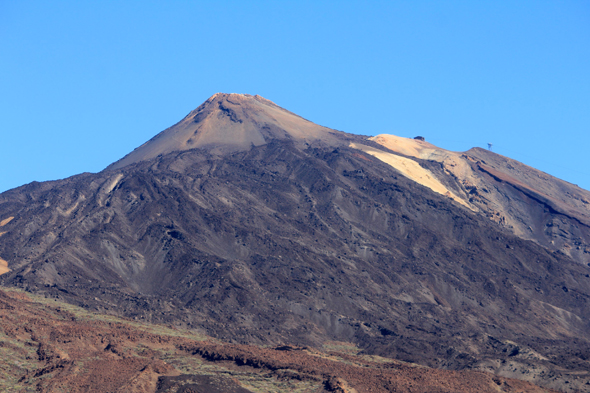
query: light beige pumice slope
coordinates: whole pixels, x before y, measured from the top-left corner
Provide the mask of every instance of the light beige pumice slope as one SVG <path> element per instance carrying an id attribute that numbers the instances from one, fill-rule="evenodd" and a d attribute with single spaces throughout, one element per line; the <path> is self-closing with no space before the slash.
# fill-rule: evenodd
<path id="1" fill-rule="evenodd" d="M 474 211 L 479 210 L 463 198 L 457 195 L 443 184 L 432 172 L 424 168 L 417 162 L 409 158 L 383 151 L 366 145 L 355 143 L 351 143 L 349 146 L 363 151 L 390 165 L 396 169 L 402 174 L 408 178 L 438 193 L 449 197 L 460 204 Z"/>
<path id="2" fill-rule="evenodd" d="M 465 193 L 457 195 L 446 187 L 432 172 L 424 168 L 411 158 L 441 162 L 446 172 L 458 179 L 464 184 L 468 184 L 476 179 L 469 163 L 461 157 L 462 153 L 453 152 L 440 148 L 426 141 L 401 137 L 393 135 L 378 135 L 369 139 L 398 154 L 375 153 L 376 149 L 359 146 L 352 146 L 359 148 L 391 165 L 407 177 L 441 194 L 449 196 L 459 203 L 475 211 L 480 211 L 479 207 L 471 201 L 469 195 Z"/>

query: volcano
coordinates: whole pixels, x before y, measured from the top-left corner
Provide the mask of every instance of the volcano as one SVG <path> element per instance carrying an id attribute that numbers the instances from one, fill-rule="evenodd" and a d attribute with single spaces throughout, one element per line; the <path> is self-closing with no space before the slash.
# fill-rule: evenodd
<path id="1" fill-rule="evenodd" d="M 217 93 L 175 125 L 163 131 L 122 159 L 110 165 L 107 169 L 121 168 L 132 163 L 142 161 L 175 151 L 183 151 L 199 148 L 220 154 L 231 152 L 248 150 L 254 146 L 259 146 L 274 140 L 290 140 L 300 144 L 306 144 L 323 142 L 327 145 L 340 145 L 344 133 L 319 126 L 289 111 L 258 95 Z"/>
<path id="2" fill-rule="evenodd" d="M 223 340 L 243 344 L 318 346 L 334 341 L 352 343 L 367 353 L 438 368 L 486 371 L 565 391 L 590 391 L 590 192 L 510 159 L 479 148 L 453 153 L 421 140 L 385 135 L 370 137 L 345 133 L 314 124 L 259 96 L 217 93 L 179 122 L 97 174 L 84 173 L 59 181 L 29 184 L 0 194 L 0 267 L 0 283 L 99 312 L 186 327 Z"/>

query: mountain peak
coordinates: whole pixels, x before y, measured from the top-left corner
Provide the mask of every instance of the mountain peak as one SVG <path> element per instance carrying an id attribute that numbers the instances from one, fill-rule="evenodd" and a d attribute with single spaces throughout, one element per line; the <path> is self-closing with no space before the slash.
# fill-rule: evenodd
<path id="1" fill-rule="evenodd" d="M 322 141 L 332 144 L 337 143 L 336 131 L 320 126 L 297 115 L 258 95 L 230 93 L 216 93 L 175 125 L 163 131 L 120 160 L 110 165 L 107 169 L 117 169 L 137 162 L 151 159 L 166 153 L 201 148 L 220 154 L 229 152 L 249 150 L 253 146 L 263 145 L 273 139 L 287 139 L 301 142 Z"/>

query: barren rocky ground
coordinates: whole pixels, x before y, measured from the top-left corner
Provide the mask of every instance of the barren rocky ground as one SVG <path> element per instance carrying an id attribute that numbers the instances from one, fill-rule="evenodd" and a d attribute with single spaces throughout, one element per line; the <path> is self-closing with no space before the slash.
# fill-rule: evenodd
<path id="1" fill-rule="evenodd" d="M 33 183 L 0 194 L 0 256 L 10 270 L 0 276 L 0 284 L 82 307 L 89 312 L 128 317 L 137 323 L 157 322 L 190 330 L 230 344 L 305 347 L 309 353 L 333 342 L 346 342 L 364 353 L 446 370 L 481 370 L 565 391 L 590 391 L 590 268 L 585 262 L 588 227 L 583 213 L 585 193 L 548 178 L 538 187 L 527 168 L 483 152 L 473 152 L 461 165 L 476 182 L 468 184 L 444 162 L 396 152 L 366 138 L 319 127 L 285 111 L 259 98 L 216 95 L 186 118 L 106 170 L 96 174 L 82 174 L 54 182 Z M 435 177 L 442 190 L 450 190 L 455 197 L 436 192 L 355 144 L 381 150 L 385 154 L 401 154 L 412 163 L 415 172 Z M 238 132 L 242 142 L 224 146 L 215 131 L 219 127 Z M 170 389 L 186 377 L 163 374 Z M 282 351 L 294 359 L 302 351 Z M 518 231 L 531 227 L 527 237 Z M 188 345 L 186 351 L 199 352 Z"/>
<path id="2" fill-rule="evenodd" d="M 285 346 L 271 348 L 223 343 L 182 329 L 142 323 L 91 313 L 76 307 L 17 291 L 0 291 L 0 335 L 2 339 L 0 349 L 0 388 L 5 392 L 165 392 L 236 393 L 261 392 L 476 392 L 550 392 L 529 383 L 481 372 L 437 370 L 383 358 L 358 355 L 355 347 L 349 344 L 332 343 L 321 349 Z"/>

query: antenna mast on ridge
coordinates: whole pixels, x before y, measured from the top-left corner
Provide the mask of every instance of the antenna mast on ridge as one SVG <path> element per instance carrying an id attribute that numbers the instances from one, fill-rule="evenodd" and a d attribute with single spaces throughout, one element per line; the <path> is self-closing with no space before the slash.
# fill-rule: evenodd
<path id="1" fill-rule="evenodd" d="M 491 152 L 492 150 L 492 143 L 487 143 L 488 144 L 488 148 Z"/>

